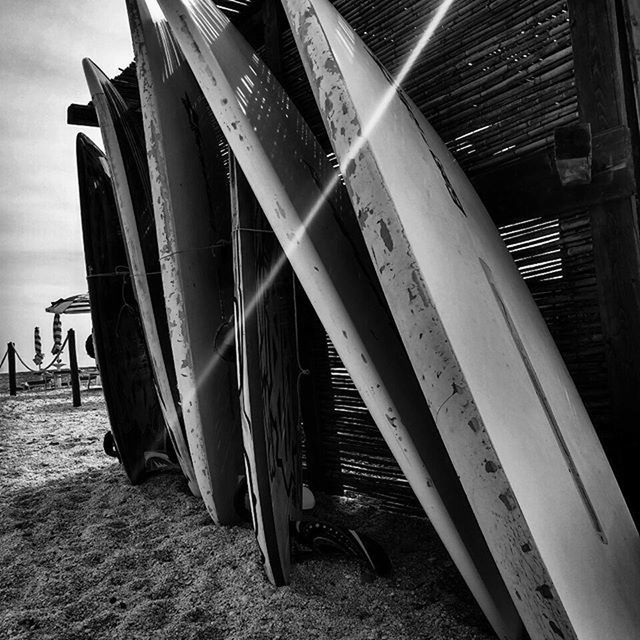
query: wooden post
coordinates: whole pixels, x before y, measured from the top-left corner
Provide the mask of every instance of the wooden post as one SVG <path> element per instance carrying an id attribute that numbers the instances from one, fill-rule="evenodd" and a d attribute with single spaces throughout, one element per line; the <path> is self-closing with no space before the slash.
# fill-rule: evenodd
<path id="1" fill-rule="evenodd" d="M 75 331 L 72 329 L 68 329 L 68 338 L 69 358 L 71 374 L 71 384 L 72 390 L 73 406 L 77 407 L 81 406 L 80 384 L 76 350 Z"/>
<path id="2" fill-rule="evenodd" d="M 12 396 L 16 396 L 17 392 L 16 369 L 15 354 L 15 348 L 13 343 L 9 342 L 7 346 L 8 356 L 9 385 L 10 395 Z"/>
<path id="3" fill-rule="evenodd" d="M 640 386 L 640 244 L 636 195 L 590 206 L 594 253 L 604 337 L 607 348 L 607 363 L 612 412 L 610 433 L 606 434 L 605 444 L 609 457 L 636 521 L 640 515 L 640 507 L 635 469 L 640 452 L 640 404 L 637 399 Z M 630 80 L 628 52 L 624 52 L 624 16 L 619 0 L 569 0 L 576 87 L 581 118 L 590 124 L 594 135 L 619 126 L 630 128 L 636 157 L 638 149 L 637 128 L 638 117 L 635 109 L 634 88 Z"/>

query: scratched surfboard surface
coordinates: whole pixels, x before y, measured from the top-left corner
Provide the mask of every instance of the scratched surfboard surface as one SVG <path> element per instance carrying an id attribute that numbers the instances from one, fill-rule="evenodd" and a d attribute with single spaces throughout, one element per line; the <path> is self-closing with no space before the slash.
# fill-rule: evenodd
<path id="1" fill-rule="evenodd" d="M 153 218 L 158 237 L 160 265 L 170 340 L 183 418 L 198 483 L 208 511 L 216 522 L 224 524 L 238 521 L 233 498 L 243 469 L 239 406 L 233 343 L 233 269 L 231 243 L 231 218 L 226 170 L 219 145 L 221 135 L 207 103 L 166 22 L 154 0 L 129 0 L 127 4 L 134 48 L 149 168 Z"/>
<path id="2" fill-rule="evenodd" d="M 156 393 L 138 308 L 128 271 L 125 249 L 117 213 L 107 161 L 103 152 L 84 134 L 78 134 L 76 146 L 83 240 L 95 346 L 110 425 L 124 470 L 133 484 L 143 481 L 147 475 L 144 453 L 150 451 L 173 455 Z"/>
<path id="3" fill-rule="evenodd" d="M 292 301 L 293 275 L 287 264 L 277 267 L 285 259 L 282 250 L 233 157 L 230 169 L 232 199 L 234 262 L 237 306 L 236 317 L 236 344 L 247 483 L 254 528 L 269 580 L 277 586 L 289 583 L 291 559 L 290 526 L 300 518 L 302 493 L 300 445 L 298 435 L 298 405 L 295 314 Z"/>
<path id="4" fill-rule="evenodd" d="M 392 81 L 344 19 L 324 0 L 283 0 L 303 61 L 333 145 L 342 166 L 352 201 L 384 290 L 434 418 L 496 560 L 532 638 L 629 639 L 640 627 L 640 542 L 633 522 L 584 408 L 540 314 L 487 213 L 452 156 L 419 111 Z"/>
<path id="5" fill-rule="evenodd" d="M 160 5 L 181 48 L 186 57 L 237 160 L 302 285 L 376 423 L 417 496 L 489 619 L 510 638 L 518 637 L 522 624 L 493 560 L 430 415 L 429 410 L 388 309 L 346 193 L 337 174 L 300 114 L 264 63 L 214 4 L 201 0 L 160 0 Z"/>
<path id="6" fill-rule="evenodd" d="M 143 132 L 139 116 L 130 110 L 118 92 L 101 70 L 86 58 L 82 63 L 97 115 L 110 168 L 118 212 L 134 291 L 139 307 L 157 392 L 165 420 L 181 467 L 194 494 L 200 495 L 192 464 L 179 407 L 175 370 L 173 365 L 159 264 L 157 240 L 154 224 Z"/>

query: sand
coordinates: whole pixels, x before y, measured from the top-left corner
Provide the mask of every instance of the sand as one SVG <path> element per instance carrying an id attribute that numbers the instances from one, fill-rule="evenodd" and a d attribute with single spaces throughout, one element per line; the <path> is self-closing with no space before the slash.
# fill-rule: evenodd
<path id="1" fill-rule="evenodd" d="M 169 639 L 173 640 L 368 639 L 491 640 L 494 636 L 426 519 L 405 517 L 385 512 L 372 499 L 319 497 L 313 516 L 360 530 L 378 541 L 388 552 L 395 570 L 389 578 L 374 577 L 365 567 L 348 558 L 297 549 L 291 586 L 276 589 L 266 581 L 250 526 L 218 527 L 211 522 L 201 501 L 189 494 L 185 480 L 176 473 L 158 475 L 133 488 L 116 461 L 102 453 L 102 438 L 109 425 L 100 390 L 83 391 L 81 408 L 72 408 L 70 389 L 21 391 L 12 399 L 4 389 L 0 398 L 0 639 Z"/>

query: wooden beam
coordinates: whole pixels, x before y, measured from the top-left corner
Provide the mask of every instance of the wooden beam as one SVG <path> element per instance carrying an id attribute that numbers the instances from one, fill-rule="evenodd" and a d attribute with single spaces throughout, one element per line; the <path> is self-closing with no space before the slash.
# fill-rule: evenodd
<path id="1" fill-rule="evenodd" d="M 79 371 L 78 367 L 75 335 L 75 331 L 73 329 L 69 329 L 67 334 L 68 338 L 68 350 L 70 366 L 70 372 L 72 392 L 72 402 L 74 407 L 78 407 L 81 406 Z"/>
<path id="2" fill-rule="evenodd" d="M 640 515 L 640 505 L 635 471 L 640 450 L 640 404 L 638 394 L 640 387 L 640 244 L 636 197 L 624 197 L 590 207 L 595 260 L 604 337 L 607 347 L 609 384 L 613 407 L 611 426 L 609 456 L 636 520 Z M 628 64 L 628 53 L 621 49 L 620 28 L 624 29 L 624 17 L 616 0 L 568 0 L 574 56 L 575 78 L 580 114 L 583 121 L 590 123 L 594 135 L 618 127 L 637 128 L 637 113 L 629 113 L 629 95 L 634 89 L 629 83 L 623 65 Z"/>
<path id="3" fill-rule="evenodd" d="M 86 105 L 74 104 L 69 105 L 67 112 L 67 124 L 81 126 L 89 126 L 98 127 L 99 125 L 95 109 L 91 103 Z"/>
<path id="4" fill-rule="evenodd" d="M 546 217 L 558 215 L 565 212 L 582 210 L 602 203 L 629 197 L 637 193 L 630 133 L 626 127 L 618 127 L 601 132 L 593 137 L 593 152 L 591 184 L 563 186 L 557 173 L 552 148 L 545 149 L 517 163 L 510 164 L 472 177 L 473 184 L 496 224 L 511 222 L 515 212 L 521 217 Z"/>

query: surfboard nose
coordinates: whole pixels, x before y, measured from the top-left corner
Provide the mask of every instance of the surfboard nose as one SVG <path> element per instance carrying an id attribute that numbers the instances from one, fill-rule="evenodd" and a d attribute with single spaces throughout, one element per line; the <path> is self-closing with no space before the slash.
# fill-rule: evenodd
<path id="1" fill-rule="evenodd" d="M 82 59 L 82 65 L 85 76 L 91 95 L 93 96 L 99 93 L 104 93 L 104 85 L 108 78 L 104 72 L 88 57 Z"/>

